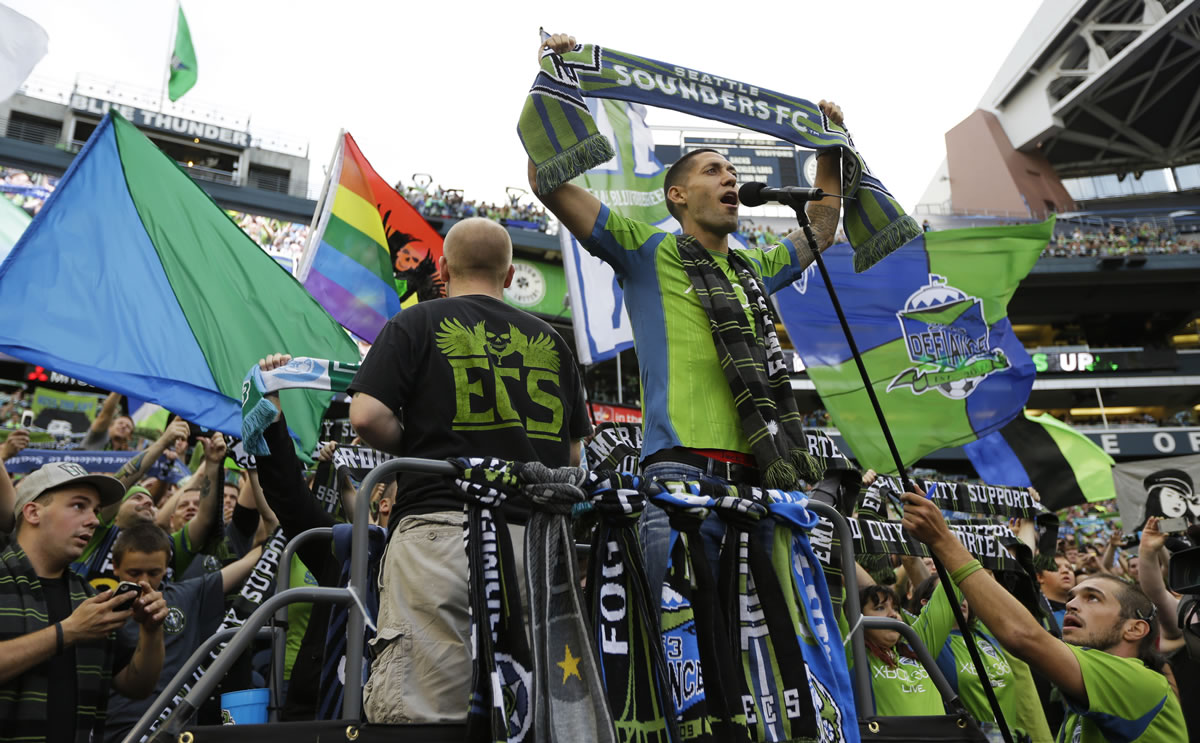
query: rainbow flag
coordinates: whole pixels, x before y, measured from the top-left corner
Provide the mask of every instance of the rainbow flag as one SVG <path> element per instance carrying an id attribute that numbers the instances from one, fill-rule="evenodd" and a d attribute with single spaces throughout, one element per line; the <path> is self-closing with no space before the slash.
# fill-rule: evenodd
<path id="1" fill-rule="evenodd" d="M 442 253 L 442 238 L 401 195 L 376 173 L 348 132 L 341 132 L 297 276 L 312 294 L 340 324 L 367 341 L 373 341 L 389 318 L 414 302 L 443 294 L 436 278 L 436 264 Z"/>

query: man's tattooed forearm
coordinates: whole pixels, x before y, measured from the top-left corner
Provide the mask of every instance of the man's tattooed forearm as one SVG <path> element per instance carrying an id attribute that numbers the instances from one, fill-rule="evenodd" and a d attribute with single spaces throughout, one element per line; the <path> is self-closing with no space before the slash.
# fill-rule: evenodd
<path id="1" fill-rule="evenodd" d="M 832 245 L 836 234 L 840 210 L 836 207 L 813 203 L 808 205 L 807 213 L 812 225 L 813 234 L 819 248 L 823 250 Z"/>
<path id="2" fill-rule="evenodd" d="M 126 462 L 117 472 L 114 477 L 121 480 L 140 471 L 147 452 L 141 452 Z"/>

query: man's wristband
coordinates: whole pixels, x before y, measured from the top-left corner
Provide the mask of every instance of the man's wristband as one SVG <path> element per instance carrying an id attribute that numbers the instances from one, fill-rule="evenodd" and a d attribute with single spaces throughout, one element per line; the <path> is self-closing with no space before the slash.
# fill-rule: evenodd
<path id="1" fill-rule="evenodd" d="M 952 581 L 956 586 L 961 584 L 964 580 L 977 571 L 982 569 L 981 563 L 976 559 L 972 559 L 971 561 L 961 566 L 953 571 L 950 576 Z"/>
<path id="2" fill-rule="evenodd" d="M 54 625 L 56 632 L 56 656 L 61 656 L 64 650 L 64 631 L 61 622 L 56 622 Z"/>

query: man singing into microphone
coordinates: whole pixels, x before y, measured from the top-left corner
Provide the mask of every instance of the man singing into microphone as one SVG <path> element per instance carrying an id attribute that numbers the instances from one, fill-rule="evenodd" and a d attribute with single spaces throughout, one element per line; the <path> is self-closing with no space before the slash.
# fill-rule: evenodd
<path id="1" fill-rule="evenodd" d="M 728 237 L 738 229 L 737 173 L 733 165 L 713 149 L 698 149 L 683 156 L 668 170 L 663 187 L 668 209 L 681 225 L 683 235 L 677 236 L 618 215 L 583 188 L 567 183 L 538 198 L 589 251 L 612 266 L 622 287 L 633 329 L 640 370 L 644 422 L 643 473 L 665 479 L 695 479 L 705 474 L 751 485 L 785 488 L 795 487 L 794 452 L 803 449 L 800 422 L 775 333 L 773 317 L 765 296 L 794 282 L 814 259 L 800 229 L 769 249 L 728 250 Z M 646 510 L 662 519 L 641 524 L 651 582 L 665 573 L 667 522 L 659 508 Z M 806 209 L 820 250 L 832 245 L 838 224 L 839 204 L 835 197 L 809 203 Z M 830 194 L 840 194 L 839 158 L 835 149 L 819 155 L 815 186 Z M 544 41 L 544 47 L 560 54 L 571 49 L 576 40 L 560 33 Z M 832 102 L 820 102 L 821 109 L 834 123 L 842 124 L 842 110 Z M 537 194 L 535 167 L 529 162 L 529 181 Z"/>

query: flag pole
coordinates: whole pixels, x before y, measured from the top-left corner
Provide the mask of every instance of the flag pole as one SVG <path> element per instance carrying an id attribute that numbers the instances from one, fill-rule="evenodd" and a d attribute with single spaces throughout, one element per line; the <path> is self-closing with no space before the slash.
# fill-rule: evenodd
<path id="1" fill-rule="evenodd" d="M 165 111 L 168 93 L 168 89 L 172 65 L 171 63 L 174 52 L 174 48 L 178 31 L 178 20 L 180 9 L 180 0 L 176 0 L 173 5 L 174 11 L 171 16 L 172 31 L 169 35 L 169 42 L 167 58 L 168 63 L 164 70 L 160 94 L 160 111 Z"/>
<path id="2" fill-rule="evenodd" d="M 852 354 L 901 481 L 907 492 L 916 492 L 906 470 L 857 346 L 811 228 L 811 224 L 805 210 L 806 202 L 802 197 L 789 196 L 785 203 L 793 209 L 819 271 Z M 975 670 L 981 680 L 989 678 L 976 645 L 975 639 L 958 602 L 954 600 L 954 587 L 949 574 L 936 556 L 932 556 L 935 572 L 938 577 L 970 656 Z M 983 682 L 982 686 L 1005 743 L 1015 743 L 991 684 Z"/>
<path id="3" fill-rule="evenodd" d="M 333 201 L 330 197 L 330 191 L 331 185 L 334 181 L 334 171 L 337 170 L 340 178 L 340 161 L 344 154 L 344 148 L 347 131 L 340 128 L 336 145 L 325 173 L 325 179 L 317 201 L 306 242 L 301 254 L 300 259 L 294 267 L 293 274 L 302 284 L 307 278 L 320 237 L 323 232 L 322 225 L 326 213 L 332 206 Z"/>

